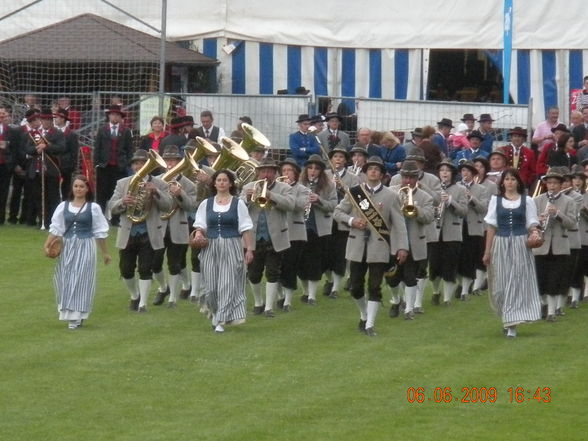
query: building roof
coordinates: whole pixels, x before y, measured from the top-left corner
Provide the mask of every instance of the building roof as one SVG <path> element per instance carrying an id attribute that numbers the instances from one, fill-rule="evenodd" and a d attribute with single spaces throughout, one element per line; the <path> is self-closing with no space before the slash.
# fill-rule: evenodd
<path id="1" fill-rule="evenodd" d="M 160 39 L 145 33 L 92 14 L 83 14 L 61 22 L 0 42 L 0 58 L 15 61 L 58 62 L 120 62 L 159 63 Z M 217 65 L 219 61 L 192 50 L 183 48 L 174 43 L 166 42 L 166 63 L 211 66 Z"/>

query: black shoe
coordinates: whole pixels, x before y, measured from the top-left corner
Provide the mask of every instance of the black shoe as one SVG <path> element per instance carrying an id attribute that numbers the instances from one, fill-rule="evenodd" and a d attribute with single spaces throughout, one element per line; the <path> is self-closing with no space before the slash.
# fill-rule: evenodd
<path id="1" fill-rule="evenodd" d="M 546 320 L 546 321 L 551 322 L 555 322 L 557 320 L 555 315 L 547 315 Z"/>
<path id="2" fill-rule="evenodd" d="M 285 313 L 289 313 L 291 310 L 291 306 L 289 305 L 285 305 L 282 307 L 282 311 Z"/>
<path id="3" fill-rule="evenodd" d="M 276 304 L 278 308 L 283 309 L 285 300 L 285 298 L 283 298 L 278 300 L 277 300 Z"/>
<path id="4" fill-rule="evenodd" d="M 557 308 L 556 311 L 556 315 L 561 316 L 562 316 L 566 315 L 565 311 L 561 308 Z"/>
<path id="5" fill-rule="evenodd" d="M 440 305 L 440 293 L 434 293 L 432 296 L 432 304 L 435 305 Z"/>
<path id="6" fill-rule="evenodd" d="M 460 299 L 462 290 L 462 285 L 457 285 L 457 286 L 454 292 L 454 296 L 456 299 Z"/>
<path id="7" fill-rule="evenodd" d="M 180 296 L 180 299 L 187 300 L 190 295 L 191 291 L 191 287 L 187 288 L 189 289 L 185 289 L 181 290 Z"/>
<path id="8" fill-rule="evenodd" d="M 265 317 L 271 318 L 275 317 L 275 315 L 273 311 L 271 310 L 266 310 L 262 312 Z"/>
<path id="9" fill-rule="evenodd" d="M 316 306 L 316 304 L 317 304 L 315 299 L 308 299 L 307 304 L 310 306 Z"/>
<path id="10" fill-rule="evenodd" d="M 414 314 L 411 310 L 411 312 L 405 312 L 404 317 L 405 320 L 414 320 Z"/>
<path id="11" fill-rule="evenodd" d="M 415 307 L 413 311 L 416 314 L 424 314 L 424 309 L 421 307 Z"/>
<path id="12" fill-rule="evenodd" d="M 571 309 L 577 309 L 579 308 L 578 303 L 578 301 L 576 300 L 572 300 L 570 306 Z"/>
<path id="13" fill-rule="evenodd" d="M 548 308 L 547 305 L 542 305 L 541 308 L 541 317 L 542 319 L 546 319 L 547 315 Z"/>
<path id="14" fill-rule="evenodd" d="M 129 310 L 134 311 L 138 311 L 139 301 L 140 303 L 140 298 L 136 298 L 138 299 L 131 299 L 129 305 Z"/>
<path id="15" fill-rule="evenodd" d="M 365 332 L 367 336 L 373 337 L 377 336 L 377 334 L 374 327 L 370 327 L 365 329 Z"/>
<path id="16" fill-rule="evenodd" d="M 14 218 L 9 218 L 8 220 L 8 224 L 9 223 L 14 225 L 18 223 L 18 220 L 16 218 L 12 219 Z"/>
<path id="17" fill-rule="evenodd" d="M 146 307 L 144 306 L 142 306 L 138 308 L 138 313 L 146 313 L 147 311 Z"/>
<path id="18" fill-rule="evenodd" d="M 463 301 L 467 301 L 467 294 L 463 294 L 460 296 L 460 300 Z"/>
<path id="19" fill-rule="evenodd" d="M 153 302 L 153 305 L 158 306 L 163 304 L 166 296 L 169 295 L 170 291 L 169 286 L 168 286 L 165 292 L 162 292 L 158 291 Z"/>
<path id="20" fill-rule="evenodd" d="M 323 287 L 323 295 L 328 296 L 330 296 L 331 291 L 333 287 L 333 282 L 326 282 Z"/>
<path id="21" fill-rule="evenodd" d="M 337 292 L 338 291 L 333 291 L 328 294 L 328 297 L 332 299 L 336 299 L 340 297 L 339 296 Z"/>
<path id="22" fill-rule="evenodd" d="M 253 310 L 253 314 L 256 315 L 261 315 L 263 312 L 265 308 L 265 305 L 261 305 L 263 306 L 254 306 Z"/>
<path id="23" fill-rule="evenodd" d="M 305 294 L 300 297 L 300 300 L 304 303 L 308 303 L 309 299 L 308 295 Z"/>
<path id="24" fill-rule="evenodd" d="M 358 330 L 363 333 L 366 333 L 366 320 L 362 320 L 360 319 L 358 326 Z"/>
<path id="25" fill-rule="evenodd" d="M 399 316 L 400 304 L 393 304 L 390 308 L 389 312 L 389 316 L 392 318 L 395 318 Z"/>

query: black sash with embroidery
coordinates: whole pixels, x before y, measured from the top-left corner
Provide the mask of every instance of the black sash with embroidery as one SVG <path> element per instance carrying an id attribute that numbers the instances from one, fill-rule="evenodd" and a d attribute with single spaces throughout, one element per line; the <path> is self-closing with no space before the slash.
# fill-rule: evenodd
<path id="1" fill-rule="evenodd" d="M 349 189 L 352 203 L 356 206 L 362 216 L 371 226 L 374 231 L 388 244 L 390 244 L 390 232 L 386 222 L 374 203 L 366 192 L 363 185 L 358 185 Z"/>

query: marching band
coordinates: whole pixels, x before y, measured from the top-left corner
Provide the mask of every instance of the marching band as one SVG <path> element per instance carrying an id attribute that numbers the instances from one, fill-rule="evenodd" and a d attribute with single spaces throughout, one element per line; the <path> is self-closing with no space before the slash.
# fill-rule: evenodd
<path id="1" fill-rule="evenodd" d="M 454 297 L 464 301 L 504 281 L 486 270 L 508 230 L 499 217 L 529 216 L 528 203 L 537 214 L 537 225 L 517 226 L 519 235 L 528 229 L 541 312 L 548 322 L 565 315 L 565 307 L 577 308 L 588 295 L 588 202 L 585 162 L 572 167 L 553 166 L 537 180 L 533 152 L 524 145 L 527 131 L 517 126 L 509 132 L 510 143 L 489 153 L 480 147 L 486 135 L 475 129 L 468 134 L 469 144 L 436 165 L 436 174 L 427 173 L 427 157 L 418 145 L 409 145 L 398 173 L 391 177 L 381 157 L 361 145 L 350 146 L 345 133 L 339 131 L 337 114 L 328 115 L 329 130 L 317 134 L 307 114 L 297 118 L 299 131 L 291 136 L 291 155 L 279 163 L 271 156 L 269 141 L 249 123 L 241 122 L 238 142 L 214 132 L 216 140 L 183 130 L 194 123 L 181 116 L 172 120 L 174 133 L 163 138 L 157 149 L 130 151 L 129 132 L 123 125 L 121 108 L 108 108 L 108 123 L 98 131 L 94 153 L 98 202 L 118 227 L 119 271 L 130 296 L 129 310 L 147 312 L 152 279 L 159 285 L 152 305 L 162 305 L 169 294 L 167 306 L 174 309 L 182 298 L 199 304 L 217 332 L 224 332 L 224 325 L 244 322 L 243 298 L 236 302 L 227 297 L 223 287 L 249 286 L 253 295 L 253 313 L 270 318 L 297 308 L 292 296 L 300 285 L 302 304 L 316 305 L 321 280 L 325 298 L 338 299 L 342 294 L 345 277 L 349 276 L 349 291 L 359 310 L 359 331 L 374 337 L 377 314 L 382 301 L 384 281 L 390 290 L 390 316 L 413 320 L 424 311 L 424 292 L 429 280 L 433 289 L 429 304 L 450 306 Z M 53 206 L 59 201 L 59 169 L 53 166 L 66 151 L 64 133 L 52 124 L 53 117 L 67 121 L 67 112 L 46 110 L 28 115 L 26 153 L 30 158 L 26 175 L 35 183 L 30 203 L 40 221 L 48 226 Z M 517 322 L 505 321 L 505 333 L 513 338 Z M 528 202 L 515 204 L 507 195 L 525 194 Z M 233 261 L 235 239 L 240 243 L 244 254 Z M 215 267 L 203 274 L 199 256 L 205 256 L 208 268 Z M 244 275 L 224 280 L 224 276 L 243 270 Z M 230 261 L 214 261 L 225 252 Z M 511 182 L 514 174 L 525 192 Z M 123 177 L 129 164 L 134 175 Z M 186 265 L 190 243 L 191 266 Z M 212 240 L 216 251 L 206 251 Z M 198 209 L 208 200 L 205 211 Z M 232 245 L 222 245 L 230 238 Z"/>

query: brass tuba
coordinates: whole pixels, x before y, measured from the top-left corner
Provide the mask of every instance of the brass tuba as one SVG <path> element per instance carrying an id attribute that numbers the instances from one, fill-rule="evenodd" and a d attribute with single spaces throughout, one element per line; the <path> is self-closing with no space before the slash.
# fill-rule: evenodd
<path id="1" fill-rule="evenodd" d="M 198 166 L 192 155 L 191 155 L 186 152 L 184 158 L 179 163 L 159 177 L 171 186 L 173 185 L 177 185 L 181 187 L 180 183 L 175 180 L 180 174 L 185 174 L 190 173 L 197 174 L 203 171 Z M 173 216 L 179 208 L 178 204 L 174 201 L 173 207 L 169 212 L 161 214 L 161 220 L 167 220 Z"/>
<path id="2" fill-rule="evenodd" d="M 253 181 L 257 173 L 256 167 L 260 164 L 255 160 L 250 158 L 249 155 L 243 147 L 228 137 L 222 137 L 220 140 L 222 147 L 220 155 L 212 166 L 212 168 L 216 171 L 223 169 L 228 169 L 234 171 L 236 176 L 236 184 L 239 186 L 243 186 L 248 183 Z"/>
<path id="3" fill-rule="evenodd" d="M 140 223 L 145 221 L 148 215 L 151 205 L 151 197 L 146 193 L 144 178 L 156 169 L 161 167 L 165 169 L 167 166 L 165 162 L 159 154 L 155 150 L 151 149 L 149 152 L 149 157 L 147 161 L 131 179 L 129 185 L 127 194 L 133 196 L 135 199 L 135 203 L 127 208 L 126 216 L 134 223 Z"/>
<path id="4" fill-rule="evenodd" d="M 248 154 L 252 152 L 255 147 L 259 145 L 265 148 L 269 148 L 271 144 L 265 135 L 251 125 L 243 122 L 241 125 L 241 129 L 244 134 L 243 139 L 240 145 Z"/>
<path id="5" fill-rule="evenodd" d="M 413 190 L 409 185 L 399 188 L 399 193 L 403 203 L 402 208 L 403 215 L 407 218 L 415 218 L 418 214 L 418 210 L 414 204 L 413 195 Z"/>

